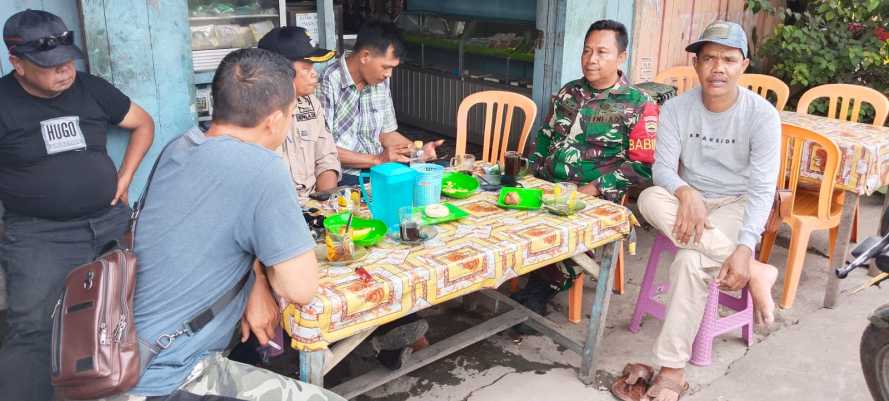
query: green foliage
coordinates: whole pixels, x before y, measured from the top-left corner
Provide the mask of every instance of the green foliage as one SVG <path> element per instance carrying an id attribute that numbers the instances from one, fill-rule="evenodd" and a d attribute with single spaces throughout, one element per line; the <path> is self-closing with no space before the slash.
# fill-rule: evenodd
<path id="1" fill-rule="evenodd" d="M 771 3 L 769 0 L 745 0 L 745 4 L 744 9 L 754 14 L 761 12 L 765 12 L 771 15 L 776 14 L 777 10 Z"/>
<path id="2" fill-rule="evenodd" d="M 771 65 L 770 74 L 780 78 L 790 85 L 795 98 L 808 88 L 827 83 L 846 83 L 867 86 L 889 94 L 889 1 L 875 0 L 810 0 L 804 13 L 795 13 L 786 9 L 785 15 L 793 24 L 779 25 L 771 37 L 760 47 L 758 56 L 767 64 Z M 826 104 L 815 105 L 817 111 L 826 112 Z M 748 6 L 753 7 L 750 3 L 761 3 L 763 0 L 747 0 Z"/>

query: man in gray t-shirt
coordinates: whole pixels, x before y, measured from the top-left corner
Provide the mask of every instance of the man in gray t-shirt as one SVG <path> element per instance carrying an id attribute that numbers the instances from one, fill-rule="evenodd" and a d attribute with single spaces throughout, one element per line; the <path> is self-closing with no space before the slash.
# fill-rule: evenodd
<path id="1" fill-rule="evenodd" d="M 329 391 L 222 357 L 242 317 L 258 337 L 267 338 L 268 327 L 256 324 L 255 314 L 277 314 L 277 306 L 267 304 L 271 288 L 288 302 L 302 304 L 310 302 L 318 287 L 318 270 L 309 233 L 284 161 L 273 150 L 283 143 L 295 103 L 292 81 L 294 73 L 287 59 L 262 49 L 245 49 L 230 53 L 222 61 L 213 79 L 213 124 L 206 134 L 194 128 L 172 142 L 163 153 L 154 174 L 135 231 L 135 251 L 139 263 L 135 293 L 134 318 L 138 336 L 147 345 L 165 339 L 169 346 L 161 349 L 143 372 L 138 384 L 127 393 L 110 398 L 115 401 L 136 401 L 148 396 L 164 396 L 166 400 L 233 399 L 343 400 Z M 184 322 L 191 322 L 252 271 L 253 275 L 236 296 L 197 332 L 187 331 Z"/>
<path id="2" fill-rule="evenodd" d="M 748 285 L 753 299 L 757 320 L 769 324 L 773 319 L 774 305 L 770 290 L 777 276 L 777 269 L 754 260 L 753 252 L 770 212 L 779 168 L 780 126 L 779 115 L 772 105 L 754 93 L 738 86 L 737 81 L 748 65 L 746 35 L 740 26 L 729 22 L 717 21 L 707 27 L 699 40 L 685 48 L 695 54 L 694 65 L 701 85 L 667 102 L 662 109 L 658 130 L 653 179 L 655 186 L 643 191 L 638 200 L 640 211 L 645 218 L 680 248 L 670 268 L 670 293 L 663 327 L 654 347 L 655 360 L 661 369 L 648 393 L 656 401 L 675 401 L 687 387 L 684 372 L 705 309 L 709 284 L 714 279 L 724 289 L 736 291 Z"/>

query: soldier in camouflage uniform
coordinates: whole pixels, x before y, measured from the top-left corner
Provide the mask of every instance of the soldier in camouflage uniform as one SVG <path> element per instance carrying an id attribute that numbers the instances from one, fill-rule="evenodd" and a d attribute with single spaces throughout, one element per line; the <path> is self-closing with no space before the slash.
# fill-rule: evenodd
<path id="1" fill-rule="evenodd" d="M 553 99 L 550 115 L 538 133 L 535 150 L 530 159 L 534 175 L 552 182 L 570 181 L 577 184 L 579 192 L 618 202 L 630 186 L 642 187 L 650 185 L 652 176 L 650 163 L 630 160 L 630 132 L 636 128 L 653 135 L 656 128 L 657 105 L 647 94 L 628 84 L 618 67 L 626 60 L 627 30 L 620 22 L 602 19 L 592 24 L 587 32 L 581 57 L 581 65 L 584 77 L 566 84 Z M 525 287 L 512 297 L 536 313 L 544 314 L 548 302 L 559 292 L 566 275 L 554 265 L 532 272 Z"/>
<path id="2" fill-rule="evenodd" d="M 582 59 L 584 77 L 566 84 L 553 99 L 550 114 L 537 135 L 536 148 L 530 159 L 535 176 L 554 182 L 570 181 L 578 184 L 580 191 L 618 203 L 629 187 L 643 188 L 651 184 L 651 163 L 631 160 L 628 155 L 630 147 L 629 134 L 637 126 L 653 135 L 656 128 L 657 105 L 649 95 L 630 84 L 617 68 L 626 58 L 626 31 L 621 23 L 606 20 L 594 23 L 588 32 Z M 647 118 L 643 119 L 643 110 L 654 110 L 646 113 Z"/>

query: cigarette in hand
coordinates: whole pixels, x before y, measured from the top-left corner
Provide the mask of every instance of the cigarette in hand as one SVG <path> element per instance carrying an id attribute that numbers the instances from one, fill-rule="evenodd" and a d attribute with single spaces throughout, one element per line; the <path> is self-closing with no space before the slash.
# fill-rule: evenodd
<path id="1" fill-rule="evenodd" d="M 280 345 L 273 341 L 269 340 L 267 344 L 269 346 L 277 350 L 282 350 L 282 348 Z"/>

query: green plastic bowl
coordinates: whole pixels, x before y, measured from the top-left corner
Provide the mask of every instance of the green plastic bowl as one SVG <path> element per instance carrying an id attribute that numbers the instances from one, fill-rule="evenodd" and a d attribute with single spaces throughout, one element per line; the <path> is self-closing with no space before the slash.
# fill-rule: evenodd
<path id="1" fill-rule="evenodd" d="M 480 185 L 478 180 L 473 176 L 458 172 L 448 172 L 443 175 L 442 180 L 442 188 L 441 193 L 451 198 L 462 199 L 469 197 L 476 193 Z"/>
<path id="2" fill-rule="evenodd" d="M 355 245 L 367 247 L 375 245 L 381 241 L 385 236 L 387 229 L 386 225 L 381 220 L 373 219 L 364 219 L 357 216 L 353 218 L 352 225 L 353 236 L 352 240 Z M 323 225 L 328 232 L 337 237 L 341 236 L 340 231 L 348 222 L 349 212 L 343 212 L 325 218 Z"/>

